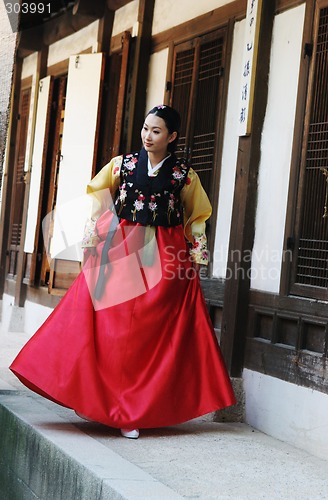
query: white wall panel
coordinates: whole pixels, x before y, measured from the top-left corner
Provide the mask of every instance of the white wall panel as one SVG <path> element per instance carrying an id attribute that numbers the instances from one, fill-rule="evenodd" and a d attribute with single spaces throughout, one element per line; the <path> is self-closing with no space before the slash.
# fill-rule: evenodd
<path id="1" fill-rule="evenodd" d="M 223 145 L 218 211 L 214 254 L 211 259 L 213 266 L 213 275 L 218 278 L 226 278 L 227 261 L 233 201 L 238 144 L 239 139 L 238 132 L 238 119 L 240 88 L 242 58 L 243 56 L 244 34 L 245 20 L 235 24 L 228 93 L 226 116 Z"/>
<path id="2" fill-rule="evenodd" d="M 40 185 L 42 170 L 43 151 L 45 138 L 46 125 L 49 97 L 50 81 L 52 77 L 48 76 L 40 80 L 38 90 L 38 98 L 35 131 L 34 147 L 33 152 L 29 196 L 29 201 L 27 215 L 27 224 L 24 249 L 24 252 L 33 253 L 34 249 L 35 232 L 36 228 L 39 202 L 40 192 Z"/>
<path id="3" fill-rule="evenodd" d="M 148 82 L 147 93 L 146 112 L 156 105 L 163 103 L 165 92 L 166 79 L 166 75 L 168 56 L 168 48 L 161 51 L 154 53 L 151 57 L 150 61 Z"/>
<path id="4" fill-rule="evenodd" d="M 33 75 L 36 73 L 37 61 L 37 52 L 35 52 L 30 55 L 24 58 L 23 61 L 22 70 L 22 74 L 21 78 L 23 79 Z"/>
<path id="5" fill-rule="evenodd" d="M 300 386 L 260 373 L 246 369 L 243 372 L 243 383 L 245 392 L 246 408 L 246 422 L 253 427 L 284 442 L 300 448 L 320 458 L 328 460 L 328 434 L 327 429 L 328 395 L 308 388 Z"/>
<path id="6" fill-rule="evenodd" d="M 279 291 L 281 267 L 283 256 L 283 244 L 291 157 L 297 93 L 305 8 L 305 3 L 276 16 L 274 23 L 272 44 L 267 107 L 262 136 L 261 149 L 261 158 L 258 182 L 258 201 L 256 217 L 256 228 L 252 259 L 251 287 L 259 290 L 276 293 Z"/>
<path id="7" fill-rule="evenodd" d="M 60 167 L 54 229 L 54 234 L 51 245 L 51 258 L 55 257 L 70 260 L 81 260 L 82 254 L 80 246 L 88 209 L 88 202 L 86 194 L 86 187 L 92 175 L 92 171 L 100 89 L 100 83 L 103 61 L 102 53 L 81 55 L 77 61 L 75 56 L 70 58 L 69 65 L 62 147 L 62 159 Z"/>
<path id="8" fill-rule="evenodd" d="M 155 4 L 153 24 L 153 34 L 156 34 L 187 21 L 225 5 L 230 3 L 234 0 L 204 0 L 200 1 L 180 0 L 179 1 L 173 0 L 156 0 Z"/>
<path id="9" fill-rule="evenodd" d="M 49 46 L 48 61 L 48 66 L 51 66 L 69 58 L 72 54 L 77 54 L 91 47 L 93 52 L 97 52 L 97 40 L 99 24 L 99 21 L 97 20 L 80 30 L 56 42 Z"/>
<path id="10" fill-rule="evenodd" d="M 134 27 L 137 22 L 138 18 L 138 14 L 139 0 L 134 0 L 117 10 L 116 9 L 115 14 L 112 35 L 114 36 L 123 32 L 124 31 Z"/>

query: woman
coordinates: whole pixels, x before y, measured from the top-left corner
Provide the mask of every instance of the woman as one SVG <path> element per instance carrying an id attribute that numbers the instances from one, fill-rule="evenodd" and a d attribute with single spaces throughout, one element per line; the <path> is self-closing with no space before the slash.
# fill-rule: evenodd
<path id="1" fill-rule="evenodd" d="M 113 158 L 91 181 L 87 190 L 93 200 L 93 213 L 84 238 L 85 262 L 82 272 L 57 307 L 12 363 L 11 368 L 24 384 L 36 392 L 60 404 L 73 409 L 81 416 L 120 429 L 123 437 L 138 438 L 139 429 L 177 424 L 235 403 L 234 395 L 204 302 L 197 271 L 199 266 L 207 264 L 205 222 L 211 213 L 211 207 L 197 175 L 184 160 L 177 159 L 174 152 L 180 130 L 180 116 L 172 107 L 162 105 L 154 108 L 147 114 L 141 133 L 143 149 L 139 152 Z M 110 210 L 103 208 L 109 190 L 115 203 Z"/>

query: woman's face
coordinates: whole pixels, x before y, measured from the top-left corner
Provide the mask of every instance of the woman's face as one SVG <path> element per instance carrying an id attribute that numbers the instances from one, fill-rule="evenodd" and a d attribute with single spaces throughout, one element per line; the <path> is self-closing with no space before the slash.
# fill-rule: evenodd
<path id="1" fill-rule="evenodd" d="M 167 155 L 167 148 L 168 144 L 172 142 L 177 136 L 177 131 L 170 134 L 167 128 L 165 121 L 161 118 L 153 114 L 149 114 L 146 118 L 143 127 L 141 131 L 141 137 L 143 145 L 146 151 L 155 155 L 163 158 Z"/>

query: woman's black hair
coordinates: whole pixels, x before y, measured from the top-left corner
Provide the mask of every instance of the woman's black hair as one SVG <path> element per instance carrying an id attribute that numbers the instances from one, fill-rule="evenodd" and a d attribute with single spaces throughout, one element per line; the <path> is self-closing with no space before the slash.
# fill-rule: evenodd
<path id="1" fill-rule="evenodd" d="M 181 122 L 181 118 L 179 113 L 173 108 L 169 106 L 165 105 L 156 106 L 149 111 L 146 116 L 153 114 L 163 119 L 170 134 L 177 131 L 177 136 L 175 140 L 168 144 L 168 151 L 172 153 L 176 150 L 177 145 L 180 133 Z"/>

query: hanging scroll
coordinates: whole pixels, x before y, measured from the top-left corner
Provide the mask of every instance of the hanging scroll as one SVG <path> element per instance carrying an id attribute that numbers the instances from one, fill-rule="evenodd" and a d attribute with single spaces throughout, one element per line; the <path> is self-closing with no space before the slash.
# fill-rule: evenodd
<path id="1" fill-rule="evenodd" d="M 249 135 L 251 131 L 252 112 L 254 91 L 257 58 L 259 33 L 261 13 L 262 4 L 262 0 L 248 0 L 247 7 L 245 33 L 244 51 L 242 71 L 240 99 L 239 114 L 238 118 L 239 122 L 239 136 Z"/>

